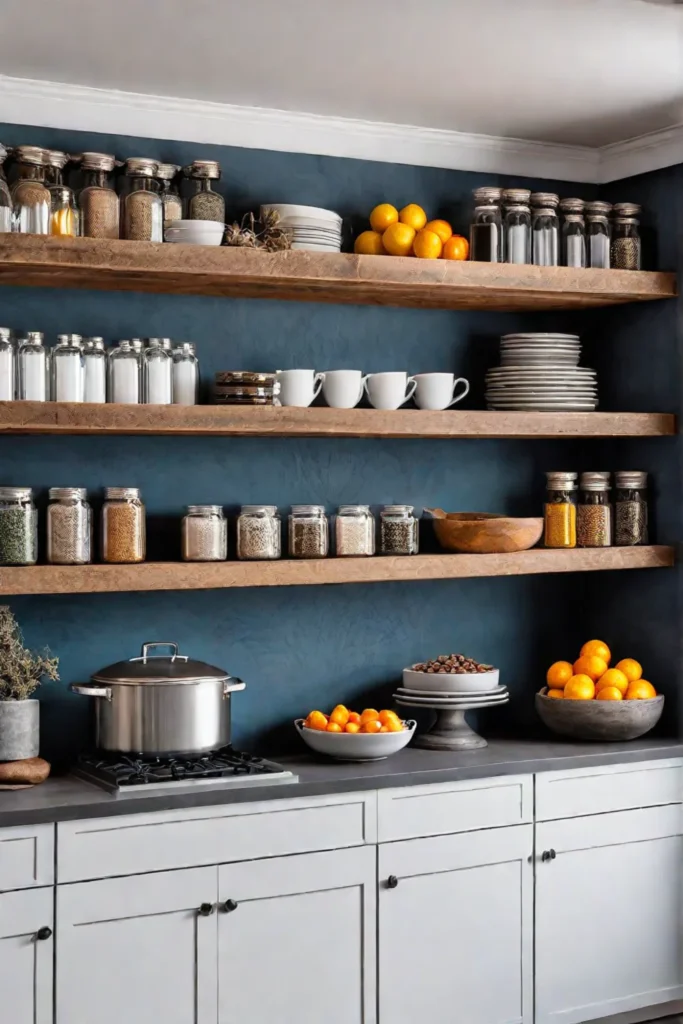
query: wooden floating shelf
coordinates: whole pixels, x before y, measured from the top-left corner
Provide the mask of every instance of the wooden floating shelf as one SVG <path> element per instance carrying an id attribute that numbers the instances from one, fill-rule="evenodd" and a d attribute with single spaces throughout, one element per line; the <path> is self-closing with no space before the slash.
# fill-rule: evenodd
<path id="1" fill-rule="evenodd" d="M 421 555 L 404 557 L 332 558 L 317 560 L 282 560 L 267 562 L 175 563 L 146 563 L 138 565 L 39 566 L 0 568 L 0 595 L 38 595 L 209 589 L 410 581 L 668 567 L 674 563 L 674 549 L 665 545 L 625 548 L 557 550 L 536 549 L 519 553 L 478 555 L 454 554 Z"/>
<path id="2" fill-rule="evenodd" d="M 214 406 L 167 406 L 22 402 L 0 402 L 0 434 L 89 435 L 161 435 L 270 437 L 443 438 L 528 438 L 669 436 L 675 434 L 675 416 L 663 413 L 563 413 L 472 411 L 426 411 L 414 409 L 387 411 L 368 409 Z"/>
<path id="3" fill-rule="evenodd" d="M 5 234 L 0 236 L 0 284 L 253 298 L 427 308 L 508 310 L 575 309 L 668 298 L 677 294 L 674 273 L 528 266 L 296 251 L 271 254 L 234 248 Z"/>

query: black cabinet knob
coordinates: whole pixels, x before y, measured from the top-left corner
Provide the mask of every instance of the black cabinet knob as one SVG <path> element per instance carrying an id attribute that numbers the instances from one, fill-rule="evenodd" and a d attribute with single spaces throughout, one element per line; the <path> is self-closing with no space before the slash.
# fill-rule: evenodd
<path id="1" fill-rule="evenodd" d="M 557 855 L 555 849 L 551 849 L 542 852 L 541 859 L 544 863 L 545 862 L 556 859 Z"/>
<path id="2" fill-rule="evenodd" d="M 224 904 L 222 908 L 224 912 L 231 912 L 237 909 L 238 905 L 237 901 L 231 899 L 227 899 Z"/>
<path id="3" fill-rule="evenodd" d="M 46 940 L 50 938 L 53 933 L 51 927 L 45 926 L 39 929 L 36 934 L 36 940 Z"/>
<path id="4" fill-rule="evenodd" d="M 557 856 L 555 849 L 551 849 L 550 852 L 550 857 L 552 860 L 556 859 L 556 855 Z"/>
<path id="5" fill-rule="evenodd" d="M 394 875 L 390 875 L 387 880 L 387 888 L 392 889 L 396 888 L 398 885 L 398 878 Z"/>
<path id="6" fill-rule="evenodd" d="M 210 903 L 202 903 L 199 908 L 198 912 L 202 917 L 207 917 L 213 914 L 214 910 L 214 904 Z"/>

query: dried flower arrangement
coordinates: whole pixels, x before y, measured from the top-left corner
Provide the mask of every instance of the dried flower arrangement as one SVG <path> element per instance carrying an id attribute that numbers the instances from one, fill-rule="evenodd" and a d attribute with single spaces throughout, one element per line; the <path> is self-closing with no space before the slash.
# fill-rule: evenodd
<path id="1" fill-rule="evenodd" d="M 225 238 L 225 244 L 229 246 L 254 248 L 269 252 L 285 251 L 291 248 L 290 240 L 286 233 L 279 227 L 280 213 L 275 210 L 270 210 L 263 215 L 260 221 L 256 221 L 254 213 L 247 213 L 242 219 L 241 225 L 236 222 L 226 227 Z"/>
<path id="2" fill-rule="evenodd" d="M 9 607 L 0 605 L 0 701 L 28 700 L 40 684 L 42 677 L 55 681 L 59 680 L 58 667 L 58 658 L 52 657 L 47 649 L 41 652 L 32 652 L 25 647 L 22 635 L 17 622 Z"/>

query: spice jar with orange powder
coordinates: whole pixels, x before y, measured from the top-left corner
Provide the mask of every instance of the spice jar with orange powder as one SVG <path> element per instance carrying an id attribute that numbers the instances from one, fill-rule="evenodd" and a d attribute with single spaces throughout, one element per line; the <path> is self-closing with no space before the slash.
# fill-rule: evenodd
<path id="1" fill-rule="evenodd" d="M 577 474 L 569 472 L 547 472 L 547 479 L 544 509 L 544 543 L 546 548 L 575 548 L 577 543 L 576 521 L 577 517 Z"/>

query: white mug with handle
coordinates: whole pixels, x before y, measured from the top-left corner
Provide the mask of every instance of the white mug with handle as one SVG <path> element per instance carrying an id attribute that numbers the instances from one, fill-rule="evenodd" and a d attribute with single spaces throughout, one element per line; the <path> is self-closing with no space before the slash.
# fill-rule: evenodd
<path id="1" fill-rule="evenodd" d="M 323 380 L 323 395 L 329 407 L 353 409 L 361 399 L 366 378 L 360 370 L 342 370 L 327 371 L 322 374 Z"/>
<path id="2" fill-rule="evenodd" d="M 322 387 L 325 375 L 308 369 L 277 370 L 277 379 L 280 384 L 280 391 L 279 398 L 281 406 L 309 407 L 319 394 Z"/>
<path id="3" fill-rule="evenodd" d="M 374 408 L 384 410 L 396 410 L 412 397 L 417 387 L 417 380 L 413 377 L 409 377 L 404 371 L 392 371 L 369 374 L 365 382 L 365 388 L 369 399 Z"/>
<path id="4" fill-rule="evenodd" d="M 468 393 L 470 389 L 469 382 L 464 378 L 455 378 L 454 374 L 450 373 L 435 372 L 431 373 L 417 374 L 415 378 L 417 385 L 415 396 L 415 402 L 420 409 L 429 410 L 444 410 L 454 405 L 463 399 Z M 456 390 L 459 384 L 464 384 L 464 389 L 456 396 Z"/>

